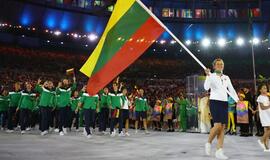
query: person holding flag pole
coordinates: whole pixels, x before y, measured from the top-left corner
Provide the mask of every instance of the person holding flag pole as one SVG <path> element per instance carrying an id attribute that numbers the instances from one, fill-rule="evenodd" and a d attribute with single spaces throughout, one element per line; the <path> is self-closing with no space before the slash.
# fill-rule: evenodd
<path id="1" fill-rule="evenodd" d="M 222 100 L 222 102 L 213 103 L 211 108 L 216 109 L 220 104 L 225 105 L 227 101 L 228 95 L 232 97 L 238 103 L 238 97 L 232 86 L 231 82 L 228 76 L 223 75 L 224 62 L 221 60 L 215 62 L 216 73 L 211 74 L 209 69 L 207 69 L 201 61 L 176 37 L 140 0 L 117 0 L 114 10 L 102 36 L 96 48 L 80 70 L 84 74 L 89 77 L 87 88 L 87 92 L 92 95 L 96 94 L 100 90 L 104 87 L 126 68 L 142 55 L 159 36 L 166 31 L 174 39 L 205 71 L 207 75 L 206 85 L 205 89 L 211 89 L 210 98 L 211 100 L 215 100 L 213 96 L 217 92 L 219 93 L 216 100 Z M 217 134 L 218 132 L 219 145 L 216 157 L 220 159 L 227 159 L 222 150 L 224 137 L 224 123 L 227 119 L 223 118 L 221 120 L 217 119 L 219 123 L 212 129 L 209 137 L 209 141 L 206 145 L 206 154 L 210 156 L 211 150 L 211 143 Z M 224 114 L 221 110 L 217 110 L 217 115 L 226 116 L 228 111 L 227 108 Z M 130 32 L 124 32 L 128 26 Z M 125 37 L 120 45 L 119 41 L 120 36 L 120 40 Z M 131 18 L 135 20 L 131 22 L 127 20 Z M 141 17 L 139 18 L 132 18 L 134 17 Z M 140 42 L 142 43 L 135 43 Z"/>
<path id="2" fill-rule="evenodd" d="M 213 63 L 214 73 L 210 73 L 210 69 L 206 68 L 202 62 L 179 40 L 153 13 L 139 0 L 136 0 L 166 31 L 171 35 L 176 42 L 180 44 L 195 61 L 204 69 L 207 76 L 204 86 L 205 90 L 211 90 L 210 95 L 210 107 L 214 122 L 214 127 L 211 129 L 208 141 L 205 145 L 205 149 L 206 155 L 211 155 L 211 144 L 214 138 L 217 136 L 218 142 L 217 150 L 215 155 L 217 159 L 228 159 L 228 157 L 224 155 L 223 150 L 224 132 L 225 126 L 228 120 L 228 96 L 231 96 L 237 103 L 239 99 L 236 92 L 233 87 L 229 77 L 223 74 L 224 64 L 223 59 L 216 59 Z"/>
<path id="3" fill-rule="evenodd" d="M 223 151 L 224 133 L 225 127 L 228 122 L 228 99 L 227 88 L 228 88 L 230 92 L 236 100 L 234 101 L 238 102 L 239 100 L 237 94 L 232 85 L 230 78 L 226 75 L 223 74 L 224 64 L 223 60 L 219 58 L 214 60 L 213 65 L 214 73 L 210 73 L 210 69 L 206 69 L 205 72 L 207 76 L 204 85 L 205 90 L 209 90 L 210 88 L 210 111 L 213 118 L 214 126 L 211 130 L 209 136 L 208 141 L 205 145 L 205 151 L 206 155 L 211 155 L 211 144 L 215 137 L 217 136 L 217 142 L 218 140 L 217 149 L 215 155 L 217 159 L 228 159 L 228 157 L 224 155 Z"/>

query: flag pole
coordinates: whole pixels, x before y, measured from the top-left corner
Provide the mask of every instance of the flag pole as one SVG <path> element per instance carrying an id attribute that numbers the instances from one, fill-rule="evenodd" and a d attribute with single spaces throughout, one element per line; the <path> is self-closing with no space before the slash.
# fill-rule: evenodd
<path id="1" fill-rule="evenodd" d="M 173 33 L 157 18 L 143 3 L 139 0 L 136 0 L 141 6 L 142 7 L 158 22 L 173 38 L 177 43 L 181 45 L 181 47 L 185 49 L 192 58 L 205 70 L 206 68 L 204 64 L 188 49 Z"/>
<path id="2" fill-rule="evenodd" d="M 181 47 L 185 49 L 190 56 L 201 66 L 204 70 L 207 69 L 203 63 L 186 47 L 170 30 L 163 24 L 164 23 L 160 21 L 159 18 L 158 18 L 143 4 L 140 0 L 136 0 L 137 3 L 140 4 L 141 7 L 145 9 L 146 12 L 152 16 L 156 21 L 157 22 L 170 34 L 177 43 L 181 45 Z M 233 96 L 231 92 L 228 91 L 228 89 L 226 89 L 227 94 L 231 96 L 235 101 L 236 103 L 238 100 L 238 98 Z"/>

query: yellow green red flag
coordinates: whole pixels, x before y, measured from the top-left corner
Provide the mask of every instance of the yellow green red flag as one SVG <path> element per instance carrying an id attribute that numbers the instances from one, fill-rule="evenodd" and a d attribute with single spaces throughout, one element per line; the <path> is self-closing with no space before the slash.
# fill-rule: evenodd
<path id="1" fill-rule="evenodd" d="M 93 52 L 86 62 L 80 70 L 84 74 L 89 77 L 87 88 L 88 93 L 91 95 L 95 94 L 109 83 L 116 77 L 125 69 L 137 59 L 147 50 L 165 30 L 136 0 L 117 0 L 115 7 L 107 25 L 103 34 L 98 44 Z"/>

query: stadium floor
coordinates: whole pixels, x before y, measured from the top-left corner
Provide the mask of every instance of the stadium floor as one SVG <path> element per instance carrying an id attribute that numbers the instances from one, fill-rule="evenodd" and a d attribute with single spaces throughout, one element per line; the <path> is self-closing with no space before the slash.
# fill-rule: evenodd
<path id="1" fill-rule="evenodd" d="M 204 144 L 207 138 L 207 134 L 185 133 L 176 132 L 172 133 L 160 132 L 152 132 L 148 135 L 146 135 L 141 131 L 135 135 L 134 130 L 130 130 L 131 136 L 129 137 L 119 137 L 117 136 L 113 138 L 108 135 L 103 135 L 95 134 L 91 139 L 87 139 L 80 133 L 72 132 L 65 136 L 61 137 L 54 133 L 43 137 L 39 135 L 37 131 L 33 131 L 29 134 L 21 135 L 17 133 L 8 134 L 0 130 L 0 160 L 97 160 L 108 160 L 124 160 L 128 159 L 133 160 L 175 160 L 204 160 L 215 159 L 213 156 L 211 157 L 204 156 Z M 229 156 L 231 160 L 241 160 L 252 159 L 265 160 L 270 158 L 270 153 L 264 153 L 259 147 L 257 143 L 257 137 L 226 136 L 225 141 L 225 153 Z"/>

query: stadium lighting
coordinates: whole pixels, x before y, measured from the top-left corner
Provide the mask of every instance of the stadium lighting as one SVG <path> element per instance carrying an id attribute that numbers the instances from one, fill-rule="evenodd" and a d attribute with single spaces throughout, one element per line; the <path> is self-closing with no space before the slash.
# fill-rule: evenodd
<path id="1" fill-rule="evenodd" d="M 48 41 L 47 39 L 47 43 L 50 43 L 49 39 Z"/>
<path id="2" fill-rule="evenodd" d="M 78 34 L 76 33 L 74 34 L 73 35 L 74 38 L 78 38 Z"/>
<path id="3" fill-rule="evenodd" d="M 211 42 L 210 43 L 210 39 L 206 38 L 205 37 L 202 41 L 202 46 L 205 47 L 209 47 Z"/>
<path id="4" fill-rule="evenodd" d="M 252 42 L 253 42 L 254 45 L 258 45 L 260 42 L 261 41 L 257 38 L 253 38 Z"/>
<path id="5" fill-rule="evenodd" d="M 62 45 L 65 43 L 61 42 L 61 46 Z"/>
<path id="6" fill-rule="evenodd" d="M 236 44 L 239 46 L 243 46 L 244 44 L 244 39 L 240 37 L 238 39 L 237 37 Z"/>
<path id="7" fill-rule="evenodd" d="M 217 43 L 219 47 L 224 47 L 226 44 L 226 40 L 223 38 L 219 38 L 221 39 L 218 39 Z"/>
<path id="8" fill-rule="evenodd" d="M 167 42 L 165 40 L 161 40 L 160 43 L 161 44 L 165 44 Z"/>
<path id="9" fill-rule="evenodd" d="M 187 46 L 191 45 L 191 40 L 187 40 L 185 41 L 186 45 L 189 45 Z"/>
<path id="10" fill-rule="evenodd" d="M 170 40 L 172 41 L 169 43 L 174 44 L 177 42 L 175 40 Z"/>
<path id="11" fill-rule="evenodd" d="M 61 35 L 61 32 L 60 31 L 56 31 L 53 33 L 57 36 Z"/>
<path id="12" fill-rule="evenodd" d="M 89 33 L 88 38 L 90 41 L 94 41 L 99 37 L 95 34 L 90 34 Z"/>

